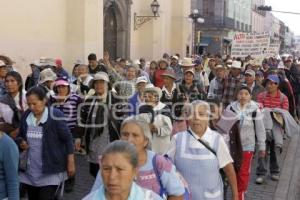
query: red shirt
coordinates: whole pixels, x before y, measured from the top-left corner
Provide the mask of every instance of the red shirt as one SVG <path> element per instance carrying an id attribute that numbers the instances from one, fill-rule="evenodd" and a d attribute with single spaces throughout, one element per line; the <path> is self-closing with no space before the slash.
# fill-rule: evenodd
<path id="1" fill-rule="evenodd" d="M 289 105 L 288 98 L 278 90 L 276 95 L 277 96 L 273 97 L 269 94 L 271 93 L 265 92 L 260 93 L 257 97 L 257 102 L 261 104 L 263 107 L 270 108 L 279 108 L 287 110 L 289 110 Z"/>

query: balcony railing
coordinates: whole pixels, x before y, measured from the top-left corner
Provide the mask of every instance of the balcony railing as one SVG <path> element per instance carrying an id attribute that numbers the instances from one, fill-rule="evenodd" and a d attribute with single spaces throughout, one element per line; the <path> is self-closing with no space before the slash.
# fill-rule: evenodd
<path id="1" fill-rule="evenodd" d="M 205 18 L 205 22 L 201 24 L 197 24 L 200 29 L 232 29 L 237 31 L 250 32 L 252 28 L 251 25 L 249 25 L 242 23 L 238 21 L 234 21 L 233 19 L 226 17 L 224 19 L 212 18 Z"/>
<path id="2" fill-rule="evenodd" d="M 223 19 L 211 18 L 213 19 L 205 18 L 205 22 L 199 25 L 199 27 L 208 28 L 218 28 L 222 29 L 226 28 L 229 29 L 233 29 L 235 28 L 235 24 L 233 19 L 227 17 Z"/>

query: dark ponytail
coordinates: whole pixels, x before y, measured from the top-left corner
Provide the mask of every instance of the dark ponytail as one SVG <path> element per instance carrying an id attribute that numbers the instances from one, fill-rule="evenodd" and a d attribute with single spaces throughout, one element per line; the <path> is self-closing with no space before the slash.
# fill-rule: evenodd
<path id="1" fill-rule="evenodd" d="M 21 109 L 22 113 L 24 111 L 23 100 L 22 102 L 23 96 L 23 82 L 22 77 L 18 72 L 14 71 L 9 71 L 6 75 L 5 79 L 10 76 L 14 78 L 17 82 L 19 87 L 18 89 L 19 93 L 19 105 Z"/>

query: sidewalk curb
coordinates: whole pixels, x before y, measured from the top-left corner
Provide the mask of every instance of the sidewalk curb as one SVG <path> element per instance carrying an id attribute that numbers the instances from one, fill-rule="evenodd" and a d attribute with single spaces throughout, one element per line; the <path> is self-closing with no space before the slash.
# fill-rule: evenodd
<path id="1" fill-rule="evenodd" d="M 295 135 L 290 139 L 290 143 L 288 147 L 287 153 L 283 163 L 284 163 L 282 167 L 280 178 L 277 185 L 274 196 L 273 200 L 296 200 L 296 194 L 298 189 L 297 186 L 300 162 L 300 150 L 299 146 L 300 142 L 300 137 L 298 133 L 297 135 Z"/>

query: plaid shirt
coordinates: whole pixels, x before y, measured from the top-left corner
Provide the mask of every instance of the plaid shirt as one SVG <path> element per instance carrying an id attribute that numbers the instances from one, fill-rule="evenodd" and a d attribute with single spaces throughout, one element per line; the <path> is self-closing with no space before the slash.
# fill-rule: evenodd
<path id="1" fill-rule="evenodd" d="M 241 75 L 237 76 L 239 77 L 234 77 L 231 75 L 229 75 L 225 81 L 225 83 L 223 97 L 222 101 L 225 107 L 231 103 L 231 102 L 236 100 L 237 96 L 238 89 L 244 82 L 244 77 Z"/>

